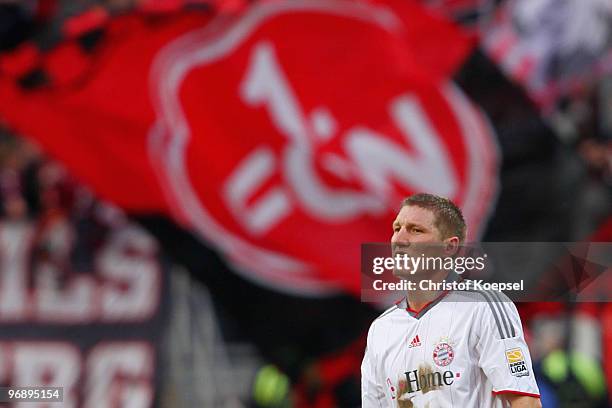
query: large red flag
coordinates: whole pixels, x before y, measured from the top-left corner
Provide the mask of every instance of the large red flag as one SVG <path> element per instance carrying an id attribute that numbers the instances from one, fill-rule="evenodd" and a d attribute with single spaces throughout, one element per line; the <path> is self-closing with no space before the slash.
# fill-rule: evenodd
<path id="1" fill-rule="evenodd" d="M 449 79 L 473 47 L 473 39 L 448 22 L 427 14 L 418 4 L 403 0 L 359 2 L 341 0 L 275 1 L 257 3 L 240 15 L 212 19 L 203 14 L 175 14 L 164 17 L 126 16 L 111 21 L 106 27 L 104 40 L 88 58 L 76 43 L 67 43 L 41 60 L 44 70 L 36 75 L 49 77 L 49 85 L 23 91 L 4 77 L 1 86 L 0 113 L 9 124 L 40 143 L 103 196 L 131 211 L 165 211 L 221 251 L 244 276 L 280 289 L 309 293 L 341 288 L 359 292 L 359 252 L 362 241 L 388 241 L 392 222 L 400 198 L 415 191 L 427 191 L 448 196 L 461 205 L 471 228 L 471 237 L 476 237 L 493 204 L 497 185 L 497 157 L 493 136 L 480 112 Z"/>

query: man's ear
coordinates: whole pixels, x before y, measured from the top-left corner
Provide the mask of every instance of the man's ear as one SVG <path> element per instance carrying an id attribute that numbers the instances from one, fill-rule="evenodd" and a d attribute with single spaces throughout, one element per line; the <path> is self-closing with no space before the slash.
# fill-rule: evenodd
<path id="1" fill-rule="evenodd" d="M 444 251 L 446 256 L 452 256 L 456 254 L 459 250 L 459 246 L 460 242 L 459 238 L 455 236 L 454 236 L 444 240 Z"/>

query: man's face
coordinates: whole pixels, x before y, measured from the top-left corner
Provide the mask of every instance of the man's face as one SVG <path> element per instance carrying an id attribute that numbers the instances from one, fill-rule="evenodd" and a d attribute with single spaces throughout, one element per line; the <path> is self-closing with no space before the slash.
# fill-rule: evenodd
<path id="1" fill-rule="evenodd" d="M 436 217 L 432 211 L 416 206 L 404 206 L 399 212 L 393 224 L 393 234 L 391 239 L 393 254 L 394 258 L 397 255 L 403 256 L 404 254 L 410 257 L 433 256 L 443 256 L 442 252 L 439 247 L 443 240 L 440 232 L 435 225 Z M 408 277 L 406 271 L 395 270 L 394 274 L 399 277 Z M 426 244 L 439 244 L 437 245 L 428 245 Z"/>
<path id="2" fill-rule="evenodd" d="M 404 206 L 399 212 L 393 224 L 393 234 L 391 240 L 392 244 L 396 244 L 427 243 L 433 243 L 442 241 L 441 235 L 438 229 L 435 225 L 436 217 L 432 211 L 416 206 Z"/>

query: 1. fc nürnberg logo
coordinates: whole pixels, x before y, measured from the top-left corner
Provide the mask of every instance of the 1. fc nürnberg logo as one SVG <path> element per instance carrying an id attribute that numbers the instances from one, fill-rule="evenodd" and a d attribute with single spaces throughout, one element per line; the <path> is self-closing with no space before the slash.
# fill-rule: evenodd
<path id="1" fill-rule="evenodd" d="M 492 206 L 496 192 L 497 160 L 494 138 L 482 115 L 451 82 L 435 80 L 413 59 L 402 35 L 402 21 L 388 8 L 360 2 L 334 0 L 261 2 L 239 17 L 219 21 L 181 36 L 158 53 L 151 75 L 151 88 L 158 119 L 150 134 L 151 158 L 176 217 L 224 254 L 239 273 L 280 290 L 312 295 L 341 289 L 359 293 L 359 254 L 361 242 L 388 242 L 391 223 L 401 199 L 410 193 L 425 191 L 453 198 L 463 209 L 474 238 Z"/>

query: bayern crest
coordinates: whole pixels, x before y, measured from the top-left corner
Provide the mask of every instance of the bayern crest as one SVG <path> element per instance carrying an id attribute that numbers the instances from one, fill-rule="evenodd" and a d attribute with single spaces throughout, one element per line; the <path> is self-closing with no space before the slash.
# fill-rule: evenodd
<path id="1" fill-rule="evenodd" d="M 447 342 L 439 342 L 435 347 L 433 351 L 433 359 L 436 365 L 441 367 L 445 367 L 449 365 L 453 361 L 454 357 L 454 351 L 452 346 Z"/>

